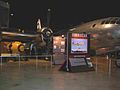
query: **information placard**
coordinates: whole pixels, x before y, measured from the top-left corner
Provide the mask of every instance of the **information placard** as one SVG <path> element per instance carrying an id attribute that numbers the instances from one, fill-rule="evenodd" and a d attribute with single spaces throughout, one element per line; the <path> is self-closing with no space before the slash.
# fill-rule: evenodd
<path id="1" fill-rule="evenodd" d="M 85 58 L 69 58 L 69 59 L 71 66 L 79 66 L 86 65 Z"/>

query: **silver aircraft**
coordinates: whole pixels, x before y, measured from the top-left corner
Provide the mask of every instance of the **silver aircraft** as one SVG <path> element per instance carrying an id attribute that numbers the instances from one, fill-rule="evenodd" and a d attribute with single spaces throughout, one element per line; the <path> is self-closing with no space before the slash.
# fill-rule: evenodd
<path id="1" fill-rule="evenodd" d="M 95 20 L 82 24 L 71 29 L 70 28 L 70 32 L 75 32 L 90 34 L 90 48 L 91 50 L 95 50 L 97 54 L 104 54 L 106 53 L 120 50 L 120 17 L 107 17 L 109 18 L 104 18 Z"/>

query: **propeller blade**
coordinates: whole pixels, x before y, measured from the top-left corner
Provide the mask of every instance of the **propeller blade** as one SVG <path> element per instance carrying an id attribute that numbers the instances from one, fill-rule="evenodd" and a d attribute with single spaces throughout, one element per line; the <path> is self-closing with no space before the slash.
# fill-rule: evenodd
<path id="1" fill-rule="evenodd" d="M 47 18 L 47 27 L 48 29 L 50 24 L 50 20 L 51 12 L 50 14 L 51 10 L 52 9 L 48 9 Z"/>
<path id="2" fill-rule="evenodd" d="M 37 32 L 40 32 L 42 28 L 41 26 L 41 22 L 40 19 L 38 19 L 37 24 Z"/>

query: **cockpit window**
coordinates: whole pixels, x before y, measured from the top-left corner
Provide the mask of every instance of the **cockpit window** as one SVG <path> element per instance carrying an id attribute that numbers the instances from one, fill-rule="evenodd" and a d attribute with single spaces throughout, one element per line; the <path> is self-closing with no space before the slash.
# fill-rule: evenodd
<path id="1" fill-rule="evenodd" d="M 105 20 L 100 23 L 102 24 L 106 23 L 105 22 Z"/>
<path id="2" fill-rule="evenodd" d="M 116 24 L 120 24 L 120 20 L 119 18 L 116 22 Z"/>
<path id="3" fill-rule="evenodd" d="M 110 18 L 106 20 L 104 20 L 100 23 L 103 24 L 120 24 L 120 18 L 116 17 L 117 18 Z"/>
<path id="4" fill-rule="evenodd" d="M 111 23 L 110 22 L 110 20 L 108 20 L 104 23 L 107 24 Z"/>
<path id="5" fill-rule="evenodd" d="M 115 24 L 118 20 L 118 18 L 115 18 L 111 20 L 110 23 L 111 24 Z"/>
<path id="6" fill-rule="evenodd" d="M 116 22 L 117 21 L 113 20 L 109 23 L 111 24 L 115 24 Z"/>

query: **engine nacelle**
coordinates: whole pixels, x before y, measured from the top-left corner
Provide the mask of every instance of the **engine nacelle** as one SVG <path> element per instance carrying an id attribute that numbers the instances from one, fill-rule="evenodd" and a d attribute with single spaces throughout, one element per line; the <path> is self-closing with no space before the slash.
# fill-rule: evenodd
<path id="1" fill-rule="evenodd" d="M 12 52 L 9 53 L 20 53 L 24 52 L 24 45 L 20 42 L 16 42 L 18 41 L 10 43 L 7 45 L 7 49 Z"/>
<path id="2" fill-rule="evenodd" d="M 53 32 L 50 28 L 45 27 L 43 28 L 42 28 L 41 32 L 43 36 L 44 39 L 48 39 L 52 36 Z"/>

